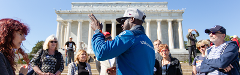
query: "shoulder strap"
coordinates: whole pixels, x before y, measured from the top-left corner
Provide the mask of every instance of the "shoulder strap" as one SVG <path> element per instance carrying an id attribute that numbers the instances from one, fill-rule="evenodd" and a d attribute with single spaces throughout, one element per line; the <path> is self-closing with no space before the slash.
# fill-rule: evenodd
<path id="1" fill-rule="evenodd" d="M 55 68 L 55 72 L 56 72 L 60 69 L 61 63 L 61 53 L 57 51 L 54 53 L 56 53 L 54 57 L 57 59 L 57 63 L 56 64 L 57 66 Z"/>
<path id="2" fill-rule="evenodd" d="M 42 62 L 41 61 L 43 57 L 44 51 L 43 49 L 40 49 L 40 51 L 39 55 L 41 55 L 39 61 L 39 63 L 37 63 L 39 68 L 41 68 L 42 64 Z"/>
<path id="3" fill-rule="evenodd" d="M 40 61 L 41 60 L 46 56 L 46 51 L 48 50 L 42 50 L 41 55 Z"/>

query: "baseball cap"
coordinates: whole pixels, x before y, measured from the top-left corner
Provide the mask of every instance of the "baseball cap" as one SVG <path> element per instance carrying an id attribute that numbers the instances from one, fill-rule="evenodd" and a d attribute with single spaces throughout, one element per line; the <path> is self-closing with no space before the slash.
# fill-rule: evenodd
<path id="1" fill-rule="evenodd" d="M 68 37 L 71 38 L 73 37 Z"/>
<path id="2" fill-rule="evenodd" d="M 223 34 L 226 34 L 226 29 L 223 27 L 219 25 L 217 25 L 209 29 L 207 29 L 206 28 L 205 33 L 215 32 L 219 31 Z"/>
<path id="3" fill-rule="evenodd" d="M 238 36 L 237 35 L 233 35 L 233 38 L 237 38 Z"/>
<path id="4" fill-rule="evenodd" d="M 129 18 L 130 17 L 134 17 L 136 19 L 142 20 L 144 23 L 144 20 L 146 17 L 145 13 L 139 10 L 140 9 L 133 8 L 129 8 L 127 9 L 126 9 L 124 14 L 123 17 L 117 18 L 116 21 L 122 24 L 124 23 L 125 19 Z"/>
<path id="5" fill-rule="evenodd" d="M 104 32 L 103 34 L 104 36 L 108 35 L 112 35 L 108 32 Z"/>

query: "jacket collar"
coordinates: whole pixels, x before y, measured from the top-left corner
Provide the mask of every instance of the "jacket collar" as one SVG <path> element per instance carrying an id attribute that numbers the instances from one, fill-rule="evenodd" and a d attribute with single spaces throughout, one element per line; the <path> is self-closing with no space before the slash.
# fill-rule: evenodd
<path id="1" fill-rule="evenodd" d="M 141 25 L 137 25 L 133 27 L 129 30 L 139 30 L 145 33 L 144 27 Z"/>

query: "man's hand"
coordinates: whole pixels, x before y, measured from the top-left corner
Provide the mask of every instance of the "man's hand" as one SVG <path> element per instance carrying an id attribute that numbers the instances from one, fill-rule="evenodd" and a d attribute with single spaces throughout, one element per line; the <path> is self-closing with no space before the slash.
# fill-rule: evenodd
<path id="1" fill-rule="evenodd" d="M 116 75 L 116 67 L 112 67 L 107 69 L 107 73 L 110 75 Z"/>
<path id="2" fill-rule="evenodd" d="M 230 64 L 228 67 L 224 68 L 224 71 L 227 72 L 232 71 L 230 70 L 234 67 Z M 222 69 L 221 67 L 220 69 Z"/>
<path id="3" fill-rule="evenodd" d="M 238 52 L 240 53 L 240 47 Z"/>
<path id="4" fill-rule="evenodd" d="M 98 29 L 102 30 L 102 26 L 103 27 L 101 23 L 100 25 L 100 23 L 93 14 L 89 15 L 88 15 L 92 22 L 91 23 L 91 27 L 93 30 L 94 31 Z"/>
<path id="5" fill-rule="evenodd" d="M 188 32 L 192 32 L 194 30 L 192 29 L 188 29 Z"/>
<path id="6" fill-rule="evenodd" d="M 226 72 L 228 72 L 234 67 L 230 64 L 228 67 L 224 68 L 225 73 Z"/>
<path id="7" fill-rule="evenodd" d="M 195 32 L 198 32 L 196 31 L 198 30 L 194 29 Z"/>
<path id="8" fill-rule="evenodd" d="M 23 67 L 22 65 L 19 71 L 19 75 L 21 73 L 25 75 L 26 75 L 28 71 L 28 68 L 25 64 Z"/>

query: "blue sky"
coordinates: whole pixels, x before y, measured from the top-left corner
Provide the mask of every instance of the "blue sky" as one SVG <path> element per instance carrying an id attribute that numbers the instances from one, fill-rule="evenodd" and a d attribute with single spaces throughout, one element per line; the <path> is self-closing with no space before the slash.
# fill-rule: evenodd
<path id="1" fill-rule="evenodd" d="M 240 36 L 239 30 L 240 26 L 240 9 L 240 0 L 126 0 L 129 2 L 168 2 L 168 9 L 170 10 L 174 9 L 174 10 L 186 8 L 184 13 L 183 14 L 183 23 L 182 21 L 184 40 L 187 41 L 186 37 L 187 31 L 189 28 L 198 30 L 200 34 L 200 36 L 196 38 L 199 40 L 204 39 L 209 39 L 208 35 L 204 33 L 205 28 L 210 28 L 214 26 L 215 25 L 221 25 L 227 29 L 227 35 L 236 35 Z M 19 20 L 21 20 L 21 22 L 26 23 L 30 28 L 31 29 L 29 34 L 26 38 L 26 41 L 23 42 L 24 47 L 26 52 L 30 52 L 37 42 L 38 41 L 45 40 L 48 36 L 52 34 L 56 34 L 57 25 L 55 9 L 60 10 L 58 9 L 67 10 L 71 10 L 71 2 L 109 2 L 120 1 L 118 0 L 89 0 L 85 1 L 81 0 L 0 0 L 0 19 L 5 18 L 11 18 Z"/>

